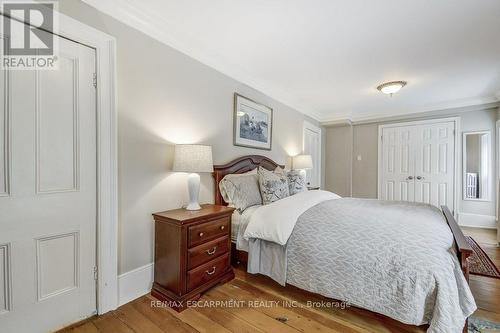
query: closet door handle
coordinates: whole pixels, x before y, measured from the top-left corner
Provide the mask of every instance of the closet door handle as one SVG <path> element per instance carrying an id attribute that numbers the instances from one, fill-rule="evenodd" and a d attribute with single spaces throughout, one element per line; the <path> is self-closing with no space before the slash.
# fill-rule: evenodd
<path id="1" fill-rule="evenodd" d="M 416 179 L 418 180 L 422 180 L 425 178 L 421 176 L 417 176 Z"/>
<path id="2" fill-rule="evenodd" d="M 409 176 L 408 175 L 407 180 L 412 180 L 415 178 L 413 176 Z"/>

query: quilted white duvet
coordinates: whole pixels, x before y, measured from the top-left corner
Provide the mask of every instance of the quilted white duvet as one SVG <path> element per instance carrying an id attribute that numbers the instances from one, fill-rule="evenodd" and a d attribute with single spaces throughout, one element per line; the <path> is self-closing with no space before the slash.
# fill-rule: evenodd
<path id="1" fill-rule="evenodd" d="M 475 311 L 476 305 L 468 285 L 462 273 L 454 251 L 452 234 L 442 214 L 437 208 L 422 204 L 346 198 L 321 201 L 308 208 L 294 222 L 288 238 L 282 232 L 290 227 L 278 227 L 284 223 L 290 223 L 290 211 L 301 204 L 293 200 L 303 201 L 305 196 L 322 196 L 313 192 L 300 196 L 277 208 L 283 212 L 268 208 L 273 211 L 273 221 L 262 234 L 281 233 L 279 241 L 285 239 L 286 245 L 282 246 L 276 243 L 270 248 L 282 247 L 285 264 L 258 262 L 267 259 L 280 257 L 263 254 L 263 250 L 270 247 L 260 245 L 249 250 L 249 266 L 256 272 L 270 275 L 270 270 L 283 268 L 286 282 L 306 290 L 339 300 L 348 301 L 353 305 L 386 315 L 404 323 L 416 325 L 429 324 L 428 332 L 458 333 L 462 331 L 465 319 Z M 258 232 L 260 228 L 252 225 L 253 216 L 248 226 L 250 232 L 245 234 L 251 244 L 268 243 L 274 240 L 251 236 L 253 232 Z M 257 258 L 256 250 L 261 251 Z"/>

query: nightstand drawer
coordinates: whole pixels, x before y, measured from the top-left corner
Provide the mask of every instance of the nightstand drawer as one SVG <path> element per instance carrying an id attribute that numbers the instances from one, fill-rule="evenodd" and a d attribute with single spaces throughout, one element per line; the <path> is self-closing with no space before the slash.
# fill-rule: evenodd
<path id="1" fill-rule="evenodd" d="M 229 254 L 227 253 L 222 256 L 203 265 L 191 270 L 187 274 L 187 287 L 188 291 L 192 290 L 214 279 L 227 271 L 229 264 Z"/>
<path id="2" fill-rule="evenodd" d="M 230 218 L 228 217 L 223 218 L 200 224 L 194 226 L 190 226 L 188 230 L 188 246 L 191 247 L 205 242 L 220 236 L 227 235 L 229 231 Z"/>
<path id="3" fill-rule="evenodd" d="M 224 253 L 228 252 L 229 248 L 229 244 L 228 235 L 223 237 L 209 242 L 190 249 L 188 251 L 188 270 L 214 259 Z"/>

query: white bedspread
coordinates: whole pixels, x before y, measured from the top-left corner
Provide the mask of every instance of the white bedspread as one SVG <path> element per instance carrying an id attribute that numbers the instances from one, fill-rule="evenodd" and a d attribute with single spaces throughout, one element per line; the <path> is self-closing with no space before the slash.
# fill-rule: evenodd
<path id="1" fill-rule="evenodd" d="M 281 245 L 285 245 L 291 235 L 297 221 L 300 215 L 310 208 L 324 201 L 341 198 L 339 196 L 331 192 L 319 190 L 301 192 L 261 207 L 253 212 L 244 233 L 244 238 L 247 240 L 254 238 L 273 242 Z"/>

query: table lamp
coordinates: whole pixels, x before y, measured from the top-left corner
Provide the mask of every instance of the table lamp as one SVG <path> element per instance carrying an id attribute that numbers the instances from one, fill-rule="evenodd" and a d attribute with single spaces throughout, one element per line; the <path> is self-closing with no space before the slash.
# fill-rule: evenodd
<path id="1" fill-rule="evenodd" d="M 207 172 L 213 172 L 212 147 L 205 145 L 198 145 L 186 144 L 184 145 L 176 145 L 175 148 L 173 168 L 173 172 L 185 172 L 189 173 L 188 178 L 188 184 L 189 202 L 185 210 L 200 210 L 201 208 L 198 201 L 200 184 L 200 177 L 198 173 Z"/>

